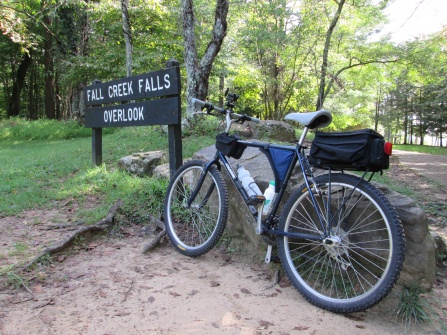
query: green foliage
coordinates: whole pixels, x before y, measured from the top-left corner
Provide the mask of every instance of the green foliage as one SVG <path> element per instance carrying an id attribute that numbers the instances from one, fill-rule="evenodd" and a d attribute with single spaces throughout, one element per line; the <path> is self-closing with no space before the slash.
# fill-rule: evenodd
<path id="1" fill-rule="evenodd" d="M 30 122 L 20 118 L 11 118 L 6 120 L 0 121 L 0 140 L 26 141 L 31 140 L 65 140 L 75 138 L 91 136 L 91 129 L 86 128 L 74 121 L 62 121 L 43 119 Z M 103 133 L 112 133 L 116 130 L 113 128 L 106 128 Z"/>
<path id="2" fill-rule="evenodd" d="M 430 318 L 427 311 L 428 307 L 428 302 L 421 296 L 422 290 L 416 285 L 409 287 L 403 287 L 399 296 L 399 302 L 395 309 L 393 310 L 393 314 L 400 318 L 407 327 L 411 326 L 413 324 L 428 322 Z"/>
<path id="3" fill-rule="evenodd" d="M 372 127 L 385 128 L 388 136 L 402 133 L 409 127 L 406 117 L 416 113 L 423 125 L 414 129 L 415 134 L 429 133 L 440 137 L 447 127 L 445 78 L 447 62 L 445 36 L 440 33 L 397 46 L 384 39 L 378 41 L 370 38 L 383 24 L 385 16 L 383 10 L 389 1 L 359 0 L 354 5 L 345 5 L 333 34 L 330 48 L 327 81 L 331 86 L 323 107 L 335 113 L 332 129 L 336 130 Z M 222 97 L 225 86 L 241 95 L 237 110 L 257 117 L 281 120 L 285 114 L 294 111 L 313 111 L 315 105 L 321 71 L 321 58 L 326 32 L 337 6 L 337 2 L 307 0 L 298 2 L 287 0 L 236 2 L 231 4 L 228 20 L 228 34 L 213 66 L 208 95 L 213 102 Z M 33 0 L 20 1 L 4 0 L 0 6 L 0 17 L 4 34 L 0 34 L 0 65 L 4 71 L 0 72 L 0 119 L 7 117 L 10 99 L 24 55 L 28 52 L 32 59 L 27 71 L 21 94 L 20 116 L 32 119 L 45 115 L 44 97 L 45 89 L 44 43 L 50 32 L 54 35 L 53 57 L 57 90 L 59 118 L 78 118 L 79 109 L 76 103 L 84 86 L 96 78 L 106 81 L 125 76 L 125 50 L 119 1 L 113 0 L 86 2 L 77 0 L 40 2 Z M 178 2 L 173 0 L 151 1 L 134 0 L 130 2 L 129 13 L 132 27 L 133 55 L 133 72 L 137 74 L 162 69 L 169 58 L 179 59 L 184 74 L 181 9 Z M 194 0 L 196 8 L 196 34 L 198 58 L 202 57 L 212 34 L 214 3 L 203 0 Z M 1 128 L 0 139 L 23 136 L 29 139 L 52 138 L 44 134 L 16 134 Z M 59 135 L 56 129 L 54 139 L 77 137 L 77 133 Z M 183 73 L 183 88 L 188 87 Z"/>
<path id="4" fill-rule="evenodd" d="M 418 284 L 414 284 L 409 287 L 404 286 L 398 296 L 399 300 L 396 307 L 392 310 L 392 314 L 398 317 L 404 324 L 407 329 L 408 329 L 423 323 L 431 323 L 440 334 L 445 334 L 447 330 L 447 326 L 445 322 L 446 314 L 442 307 L 442 303 L 438 297 L 434 296 L 432 292 L 424 292 Z"/>
<path id="5" fill-rule="evenodd" d="M 0 277 L 5 276 L 7 280 L 8 285 L 9 285 L 16 289 L 20 288 L 23 284 L 24 287 L 26 285 L 25 281 L 21 275 L 11 266 L 10 268 L 2 269 L 0 269 Z"/>
<path id="6" fill-rule="evenodd" d="M 192 137 L 200 137 L 205 136 L 214 137 L 218 133 L 223 131 L 223 125 L 222 120 L 216 117 L 203 115 L 199 115 L 189 120 L 189 126 L 183 127 L 182 134 L 183 136 Z"/>

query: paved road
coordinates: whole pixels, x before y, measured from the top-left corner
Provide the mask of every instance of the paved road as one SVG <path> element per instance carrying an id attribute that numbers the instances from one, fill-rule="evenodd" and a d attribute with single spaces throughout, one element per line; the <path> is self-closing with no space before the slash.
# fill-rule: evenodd
<path id="1" fill-rule="evenodd" d="M 447 190 L 447 156 L 426 154 L 406 151 L 397 150 L 393 150 L 393 156 L 397 156 L 400 163 L 404 166 L 411 169 L 418 174 L 423 175 L 435 181 L 444 187 L 444 190 Z"/>

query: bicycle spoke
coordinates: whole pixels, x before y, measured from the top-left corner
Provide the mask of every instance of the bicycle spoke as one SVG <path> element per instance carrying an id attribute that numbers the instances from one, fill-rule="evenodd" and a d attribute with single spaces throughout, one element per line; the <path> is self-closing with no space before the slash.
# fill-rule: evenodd
<path id="1" fill-rule="evenodd" d="M 167 196 L 165 203 L 166 228 L 169 236 L 175 247 L 182 253 L 192 256 L 196 256 L 204 253 L 208 251 L 216 244 L 224 229 L 228 210 L 227 195 L 225 186 L 218 170 L 213 167 L 207 174 L 205 178 L 200 178 L 204 170 L 200 161 L 191 161 L 183 166 L 174 176 L 168 189 Z M 190 197 L 194 192 L 194 198 Z"/>
<path id="2" fill-rule="evenodd" d="M 391 213 L 394 209 L 388 204 L 382 209 L 383 203 L 377 203 L 383 199 L 370 184 L 360 183 L 358 178 L 340 174 L 334 174 L 329 195 L 328 183 L 321 182 L 316 185 L 317 194 L 311 194 L 305 186 L 295 192 L 294 197 L 286 204 L 280 224 L 280 228 L 297 236 L 307 234 L 323 236 L 322 229 L 318 229 L 321 218 L 327 232 L 322 241 L 313 241 L 285 236 L 279 239 L 280 255 L 289 277 L 293 283 L 306 298 L 313 303 L 333 311 L 353 311 L 365 309 L 381 300 L 389 291 L 398 276 L 386 276 L 390 272 L 399 271 L 402 265 L 403 255 L 402 248 L 394 243 L 392 230 L 399 227 L 395 221 L 390 224 L 389 218 L 397 218 L 395 214 L 384 215 L 386 211 Z M 399 256 L 397 268 L 390 265 Z M 314 179 L 323 181 L 326 176 L 321 176 Z M 314 195 L 315 206 L 311 199 Z"/>

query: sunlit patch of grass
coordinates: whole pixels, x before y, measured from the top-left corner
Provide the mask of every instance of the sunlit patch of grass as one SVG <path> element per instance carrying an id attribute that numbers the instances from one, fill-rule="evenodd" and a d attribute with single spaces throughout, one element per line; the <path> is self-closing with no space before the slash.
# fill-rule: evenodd
<path id="1" fill-rule="evenodd" d="M 399 300 L 396 306 L 392 311 L 392 314 L 402 321 L 407 330 L 414 325 L 418 325 L 426 323 L 432 323 L 441 333 L 445 334 L 447 330 L 445 322 L 446 313 L 442 309 L 440 301 L 430 293 L 424 291 L 416 284 L 408 287 L 404 286 L 398 296 Z"/>
<path id="2" fill-rule="evenodd" d="M 447 155 L 447 148 L 445 147 L 439 147 L 423 145 L 401 145 L 393 144 L 393 149 L 399 150 L 416 152 L 429 154 L 440 155 Z"/>

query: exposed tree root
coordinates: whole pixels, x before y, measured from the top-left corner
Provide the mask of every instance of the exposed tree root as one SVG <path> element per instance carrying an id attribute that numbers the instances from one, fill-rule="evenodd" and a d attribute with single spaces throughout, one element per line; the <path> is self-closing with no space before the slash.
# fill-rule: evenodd
<path id="1" fill-rule="evenodd" d="M 142 252 L 143 254 L 154 249 L 162 241 L 166 234 L 166 232 L 164 224 L 161 220 L 151 216 L 150 219 L 151 221 L 156 223 L 157 228 L 162 230 L 146 245 L 145 245 Z"/>
<path id="2" fill-rule="evenodd" d="M 28 269 L 39 261 L 42 257 L 56 253 L 62 250 L 68 246 L 75 238 L 87 232 L 92 231 L 100 231 L 108 229 L 112 227 L 114 222 L 114 217 L 117 211 L 122 204 L 122 200 L 118 200 L 110 209 L 105 219 L 103 219 L 92 225 L 82 227 L 73 232 L 66 238 L 60 242 L 43 250 L 43 251 L 27 264 L 24 266 L 24 270 Z"/>

